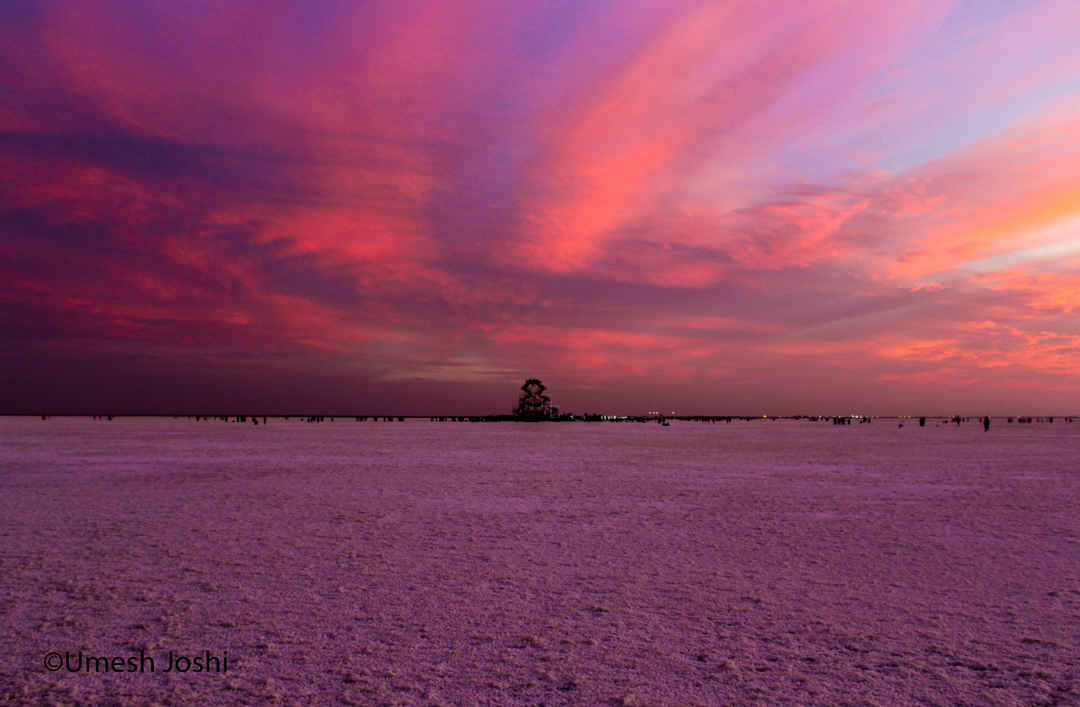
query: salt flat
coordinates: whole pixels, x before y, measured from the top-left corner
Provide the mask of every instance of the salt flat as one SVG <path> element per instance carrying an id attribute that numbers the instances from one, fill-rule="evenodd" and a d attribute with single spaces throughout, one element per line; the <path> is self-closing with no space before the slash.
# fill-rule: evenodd
<path id="1" fill-rule="evenodd" d="M 647 424 L 571 423 L 271 422 L 265 426 L 164 419 L 5 419 L 0 426 L 0 698 L 13 701 L 247 704 L 255 702 L 642 704 L 795 703 L 806 704 L 1080 704 L 1080 423 L 939 426 L 884 421 L 843 427 L 805 421 Z M 50 651 L 106 656 L 151 655 L 158 661 L 156 672 L 48 672 L 42 658 Z M 168 651 L 192 656 L 207 651 L 230 658 L 227 673 L 161 672 Z"/>

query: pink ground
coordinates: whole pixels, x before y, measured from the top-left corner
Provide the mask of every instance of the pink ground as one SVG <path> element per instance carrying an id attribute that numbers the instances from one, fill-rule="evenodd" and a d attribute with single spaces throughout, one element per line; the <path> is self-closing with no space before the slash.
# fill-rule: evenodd
<path id="1" fill-rule="evenodd" d="M 17 702 L 141 702 L 570 703 L 1080 704 L 1080 423 L 1027 425 L 897 427 L 888 421 L 845 427 L 806 422 L 630 424 L 298 423 L 260 425 L 162 420 L 40 420 L 0 418 L 0 697 Z M 151 655 L 161 671 L 166 653 L 229 653 L 227 674 L 46 672 L 42 659 L 49 650 L 105 656 Z"/>

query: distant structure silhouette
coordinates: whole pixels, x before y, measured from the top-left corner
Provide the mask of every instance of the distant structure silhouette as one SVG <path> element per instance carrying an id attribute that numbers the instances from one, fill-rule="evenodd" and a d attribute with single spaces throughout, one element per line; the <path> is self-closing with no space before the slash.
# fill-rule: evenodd
<path id="1" fill-rule="evenodd" d="M 529 378 L 521 387 L 522 392 L 517 406 L 513 412 L 517 418 L 530 421 L 550 420 L 557 416 L 557 412 L 551 405 L 550 397 L 545 395 L 546 387 L 539 379 Z"/>

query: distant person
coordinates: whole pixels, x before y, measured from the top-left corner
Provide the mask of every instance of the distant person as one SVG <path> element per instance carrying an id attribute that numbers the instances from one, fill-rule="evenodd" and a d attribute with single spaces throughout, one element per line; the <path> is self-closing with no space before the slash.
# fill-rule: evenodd
<path id="1" fill-rule="evenodd" d="M 984 431 L 989 431 L 990 425 L 990 418 L 989 416 L 985 416 L 983 420 Z"/>

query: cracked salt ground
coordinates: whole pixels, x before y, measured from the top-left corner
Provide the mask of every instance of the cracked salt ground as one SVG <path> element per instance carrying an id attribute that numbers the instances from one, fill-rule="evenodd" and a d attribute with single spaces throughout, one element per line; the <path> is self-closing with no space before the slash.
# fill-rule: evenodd
<path id="1" fill-rule="evenodd" d="M 712 425 L 353 423 L 306 425 L 273 420 L 259 427 L 151 419 L 85 420 L 0 419 L 0 594 L 0 698 L 16 703 L 283 703 L 426 704 L 689 704 L 793 702 L 803 704 L 1063 704 L 1080 702 L 1080 471 L 1080 425 L 904 428 L 881 425 L 838 427 L 801 421 Z M 227 674 L 46 672 L 41 659 L 50 650 L 106 655 L 229 652 Z"/>

